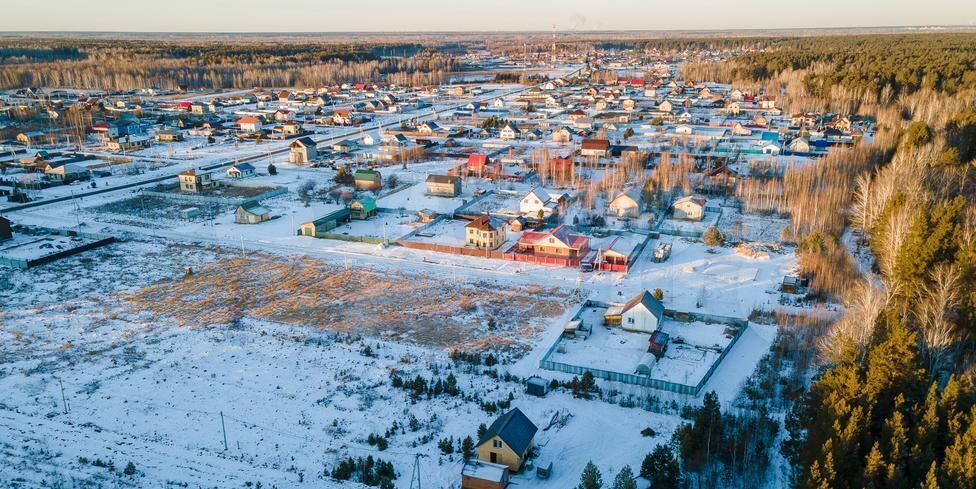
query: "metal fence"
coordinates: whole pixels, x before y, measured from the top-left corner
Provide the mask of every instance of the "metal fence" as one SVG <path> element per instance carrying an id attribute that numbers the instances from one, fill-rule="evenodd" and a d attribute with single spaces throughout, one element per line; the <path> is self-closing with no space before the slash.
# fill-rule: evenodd
<path id="1" fill-rule="evenodd" d="M 142 192 L 146 195 L 157 197 L 164 199 L 200 204 L 213 204 L 233 206 L 237 206 L 249 202 L 260 201 L 284 194 L 288 192 L 287 188 L 282 187 L 250 197 L 233 197 L 211 196 L 173 192 L 165 192 L 146 190 Z"/>
<path id="2" fill-rule="evenodd" d="M 694 385 L 681 384 L 639 375 L 568 364 L 549 360 L 552 354 L 563 340 L 562 335 L 552 344 L 543 357 L 539 365 L 542 369 L 578 375 L 589 372 L 596 378 L 636 385 L 682 394 L 688 394 L 697 396 L 729 352 L 741 337 L 748 327 L 748 321 L 744 319 L 691 312 L 682 312 L 670 310 L 665 310 L 665 316 L 672 317 L 685 315 L 696 320 L 723 323 L 737 326 L 738 330 L 729 343 L 722 351 L 705 373 L 700 381 Z M 586 307 L 609 307 L 607 303 L 586 301 L 574 318 L 575 320 Z"/>

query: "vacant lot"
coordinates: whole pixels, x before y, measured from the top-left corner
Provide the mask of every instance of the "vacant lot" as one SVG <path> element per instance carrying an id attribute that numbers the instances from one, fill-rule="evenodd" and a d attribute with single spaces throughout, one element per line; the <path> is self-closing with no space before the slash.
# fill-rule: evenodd
<path id="1" fill-rule="evenodd" d="M 352 266 L 343 266 L 305 257 L 288 260 L 277 258 L 258 257 L 247 259 L 228 259 L 217 261 L 181 279 L 160 282 L 125 297 L 138 309 L 173 318 L 187 327 L 234 323 L 248 316 L 285 323 L 311 326 L 339 332 L 349 332 L 445 348 L 478 348 L 516 345 L 533 336 L 550 318 L 561 314 L 570 298 L 567 291 L 537 287 L 500 287 L 482 283 L 457 283 L 423 275 L 386 271 L 381 272 Z"/>

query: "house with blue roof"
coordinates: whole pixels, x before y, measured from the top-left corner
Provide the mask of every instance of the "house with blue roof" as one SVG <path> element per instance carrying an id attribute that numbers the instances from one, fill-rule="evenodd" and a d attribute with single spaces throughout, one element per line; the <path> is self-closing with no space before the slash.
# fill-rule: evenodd
<path id="1" fill-rule="evenodd" d="M 529 455 L 534 443 L 534 437 L 538 429 L 521 410 L 515 408 L 494 421 L 481 438 L 477 446 L 478 458 L 483 461 L 507 466 L 511 471 L 518 472 Z"/>

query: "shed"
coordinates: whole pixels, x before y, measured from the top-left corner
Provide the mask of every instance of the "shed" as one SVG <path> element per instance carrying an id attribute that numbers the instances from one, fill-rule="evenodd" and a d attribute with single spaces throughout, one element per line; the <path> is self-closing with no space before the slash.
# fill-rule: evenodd
<path id="1" fill-rule="evenodd" d="M 477 460 L 469 460 L 463 465 L 461 476 L 461 489 L 503 489 L 507 486 L 509 478 L 509 468 L 505 465 Z"/>
<path id="2" fill-rule="evenodd" d="M 548 391 L 549 385 L 549 381 L 546 379 L 539 376 L 530 376 L 526 382 L 526 393 L 532 395 L 539 397 L 545 397 Z"/>
<path id="3" fill-rule="evenodd" d="M 536 474 L 537 478 L 544 479 L 548 479 L 551 477 L 553 464 L 551 460 L 539 460 L 536 470 Z"/>
<path id="4" fill-rule="evenodd" d="M 181 219 L 191 219 L 200 216 L 200 210 L 196 207 L 189 207 L 180 210 L 179 214 Z"/>

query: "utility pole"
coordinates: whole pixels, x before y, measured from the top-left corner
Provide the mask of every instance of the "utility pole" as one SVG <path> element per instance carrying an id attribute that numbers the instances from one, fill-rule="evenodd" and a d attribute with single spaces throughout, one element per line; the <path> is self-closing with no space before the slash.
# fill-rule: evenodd
<path id="1" fill-rule="evenodd" d="M 225 452 L 228 448 L 227 443 L 226 429 L 225 428 L 224 417 L 222 411 L 219 412 L 220 416 L 223 435 L 223 440 L 224 448 Z"/>
<path id="2" fill-rule="evenodd" d="M 414 468 L 413 467 L 409 489 L 421 489 L 421 484 L 420 467 L 419 460 L 421 456 L 420 454 L 415 454 Z"/>
<path id="3" fill-rule="evenodd" d="M 63 409 L 65 414 L 68 414 L 69 411 L 66 402 L 66 398 L 64 390 L 63 383 L 60 377 L 57 377 L 58 380 L 62 398 L 63 405 Z"/>
<path id="4" fill-rule="evenodd" d="M 244 241 L 243 235 L 241 235 L 240 238 L 241 245 L 242 259 L 246 259 L 246 255 Z"/>

